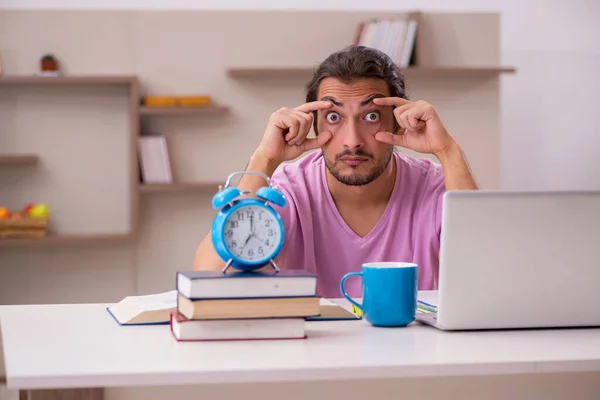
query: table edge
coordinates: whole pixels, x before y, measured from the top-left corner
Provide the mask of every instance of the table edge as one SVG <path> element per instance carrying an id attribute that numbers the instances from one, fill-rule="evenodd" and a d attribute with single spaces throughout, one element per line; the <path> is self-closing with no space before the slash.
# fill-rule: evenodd
<path id="1" fill-rule="evenodd" d="M 437 365 L 413 365 L 336 368 L 321 368 L 293 370 L 258 370 L 173 373 L 168 371 L 163 373 L 129 373 L 120 375 L 56 376 L 7 376 L 6 382 L 7 388 L 16 390 L 41 389 L 140 387 L 183 385 L 253 383 L 302 382 L 309 382 L 339 380 L 365 380 L 442 377 L 457 377 L 554 373 L 600 372 L 600 359 L 591 360 L 503 362 L 491 363 L 468 363 Z"/>

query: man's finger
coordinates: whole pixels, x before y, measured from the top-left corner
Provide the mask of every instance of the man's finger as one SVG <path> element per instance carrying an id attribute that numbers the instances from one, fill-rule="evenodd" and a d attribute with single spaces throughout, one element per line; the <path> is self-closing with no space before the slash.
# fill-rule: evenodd
<path id="1" fill-rule="evenodd" d="M 302 143 L 302 147 L 304 152 L 313 150 L 321 147 L 329 141 L 333 135 L 331 131 L 325 131 L 320 133 L 316 138 L 307 139 Z"/>
<path id="2" fill-rule="evenodd" d="M 296 110 L 292 110 L 293 117 L 297 119 L 299 123 L 299 130 L 297 136 L 287 142 L 291 145 L 296 145 L 301 144 L 309 133 L 311 129 L 312 125 L 312 121 L 313 121 L 311 113 L 303 113 Z"/>
<path id="3" fill-rule="evenodd" d="M 295 108 L 295 110 L 296 110 L 306 113 L 319 110 L 322 109 L 328 108 L 332 106 L 332 103 L 328 101 L 315 101 L 313 102 L 309 102 L 301 105 Z"/>
<path id="4" fill-rule="evenodd" d="M 397 97 L 384 97 L 382 98 L 375 98 L 371 101 L 376 105 L 389 106 L 395 106 L 397 107 L 405 105 L 411 103 L 410 101 Z"/>
<path id="5" fill-rule="evenodd" d="M 401 115 L 406 111 L 413 107 L 413 105 L 411 104 L 404 104 L 406 105 L 399 106 L 393 110 L 393 112 L 396 118 L 400 118 Z"/>
<path id="6" fill-rule="evenodd" d="M 422 108 L 418 107 L 409 107 L 400 113 L 397 119 L 401 126 L 410 130 L 418 130 L 425 129 L 426 125 L 425 121 L 421 119 L 424 115 Z M 396 111 L 401 109 L 404 107 L 400 107 L 395 110 L 395 114 L 398 115 Z"/>
<path id="7" fill-rule="evenodd" d="M 285 136 L 285 140 L 287 141 L 291 140 L 298 135 L 300 128 L 300 123 L 297 119 L 287 115 L 284 116 L 282 116 L 280 120 L 276 122 L 276 126 L 280 127 L 282 129 L 288 129 L 288 133 Z"/>
<path id="8" fill-rule="evenodd" d="M 401 146 L 405 147 L 406 143 L 406 135 L 402 134 L 395 135 L 389 132 L 382 131 L 375 134 L 375 139 L 381 142 L 389 144 L 396 146 Z"/>

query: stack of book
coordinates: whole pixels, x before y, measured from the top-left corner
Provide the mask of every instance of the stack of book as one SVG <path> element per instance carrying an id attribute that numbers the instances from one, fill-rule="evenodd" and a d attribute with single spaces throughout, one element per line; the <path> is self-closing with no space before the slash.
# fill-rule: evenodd
<path id="1" fill-rule="evenodd" d="M 273 339 L 306 338 L 305 323 L 307 318 L 320 315 L 320 297 L 316 295 L 317 275 L 301 270 L 264 271 L 223 273 L 219 271 L 181 271 L 177 273 L 176 282 L 177 302 L 176 309 L 170 313 L 170 325 L 173 336 L 179 341 Z"/>

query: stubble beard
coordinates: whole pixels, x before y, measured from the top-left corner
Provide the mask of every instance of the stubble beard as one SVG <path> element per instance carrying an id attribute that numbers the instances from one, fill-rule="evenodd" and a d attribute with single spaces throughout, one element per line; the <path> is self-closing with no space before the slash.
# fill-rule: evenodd
<path id="1" fill-rule="evenodd" d="M 367 157 L 371 160 L 374 160 L 374 156 L 361 149 L 354 151 L 347 150 L 336 155 L 333 161 L 328 159 L 323 155 L 327 169 L 336 180 L 345 185 L 350 186 L 360 186 L 368 184 L 372 182 L 380 176 L 386 169 L 393 155 L 394 147 L 390 146 L 389 150 L 384 155 L 368 172 L 362 174 L 357 172 L 348 175 L 344 175 L 337 166 L 341 161 L 341 158 L 345 156 Z M 355 171 L 359 166 L 351 167 Z"/>

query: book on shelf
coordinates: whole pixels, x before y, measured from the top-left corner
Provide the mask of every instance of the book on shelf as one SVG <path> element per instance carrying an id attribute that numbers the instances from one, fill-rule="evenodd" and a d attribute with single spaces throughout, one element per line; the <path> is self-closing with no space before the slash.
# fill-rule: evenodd
<path id="1" fill-rule="evenodd" d="M 169 154 L 165 136 L 159 135 L 154 135 L 150 136 L 143 136 L 139 138 L 138 147 L 139 160 L 141 175 L 142 183 L 154 183 L 167 184 L 173 182 Z"/>
<path id="2" fill-rule="evenodd" d="M 417 20 L 414 18 L 407 18 L 399 17 L 393 18 L 372 19 L 358 24 L 353 44 L 377 49 L 385 53 L 401 68 L 405 68 L 412 64 L 413 55 L 417 31 Z"/>

